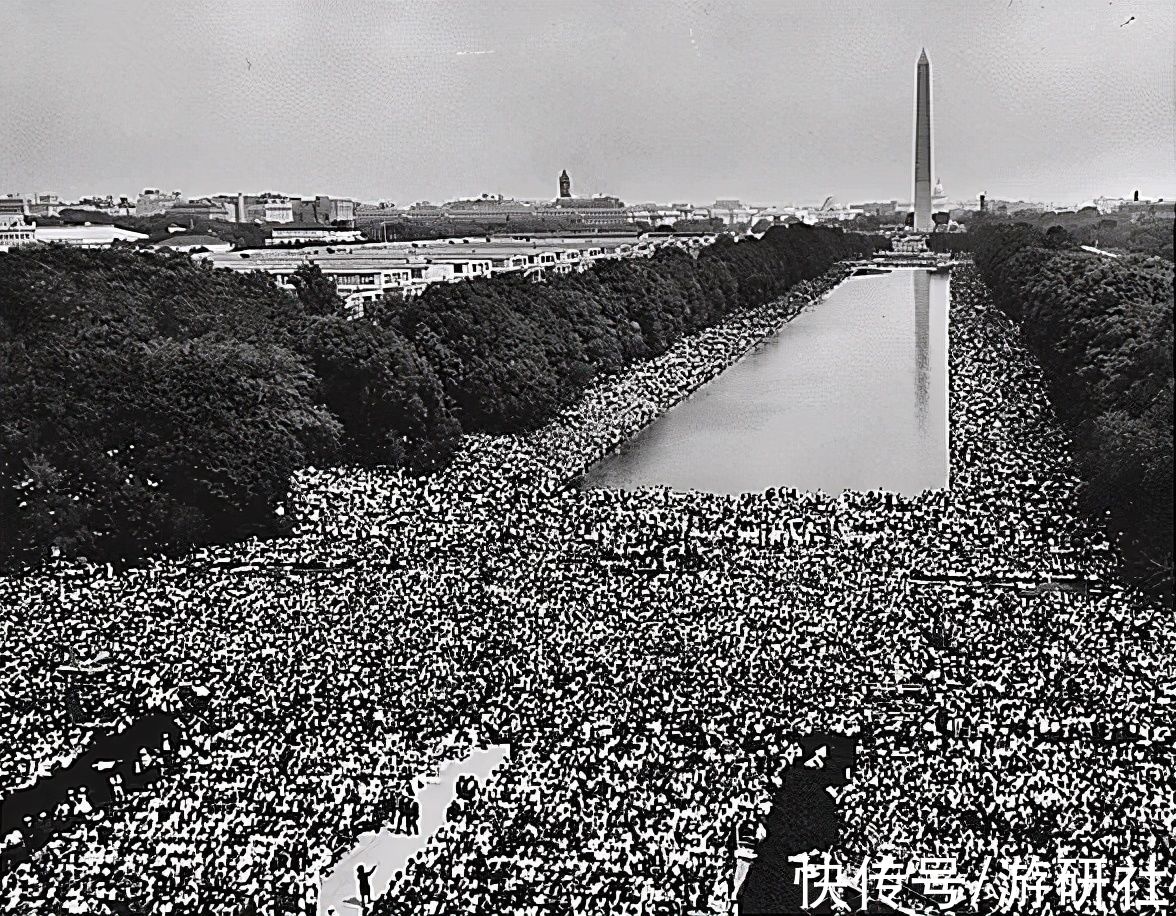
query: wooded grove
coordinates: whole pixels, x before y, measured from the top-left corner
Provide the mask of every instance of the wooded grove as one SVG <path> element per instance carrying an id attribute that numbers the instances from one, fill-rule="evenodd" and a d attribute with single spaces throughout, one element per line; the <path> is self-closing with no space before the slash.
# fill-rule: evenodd
<path id="1" fill-rule="evenodd" d="M 1151 590 L 1171 591 L 1173 547 L 1173 263 L 1162 258 L 1137 255 L 1112 258 L 1064 247 L 1064 241 L 1027 223 L 980 226 L 972 233 L 976 264 L 1002 309 L 1021 324 L 1024 337 L 1045 370 L 1054 406 L 1073 437 L 1075 459 L 1084 481 L 1084 509 L 1095 514 L 1108 513 L 1132 577 Z"/>
<path id="2" fill-rule="evenodd" d="M 463 431 L 498 433 L 528 430 L 544 423 L 596 378 L 663 352 L 680 338 L 782 294 L 796 282 L 819 275 L 840 259 L 870 253 L 877 240 L 828 228 L 774 228 L 759 240 L 722 240 L 694 257 L 676 249 L 649 258 L 607 262 L 588 271 L 533 284 L 513 275 L 430 287 L 420 298 L 386 304 L 360 320 L 347 320 L 333 288 L 314 267 L 301 270 L 296 295 L 278 288 L 268 276 L 219 270 L 184 256 L 117 248 L 92 252 L 53 246 L 0 253 L 0 509 L 3 520 L 0 565 L 10 570 L 37 564 L 52 554 L 107 562 L 282 531 L 278 510 L 294 471 L 313 465 L 401 466 L 423 474 L 447 462 Z"/>

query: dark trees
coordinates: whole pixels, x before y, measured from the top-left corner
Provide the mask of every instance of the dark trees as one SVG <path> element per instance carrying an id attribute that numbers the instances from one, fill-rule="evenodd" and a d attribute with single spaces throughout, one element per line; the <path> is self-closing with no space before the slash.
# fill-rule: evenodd
<path id="1" fill-rule="evenodd" d="M 1173 451 L 1173 266 L 1162 259 L 1136 256 L 1117 259 L 1049 246 L 1049 235 L 1023 224 L 986 226 L 975 233 L 976 264 L 993 290 L 998 305 L 1022 323 L 1022 333 L 1045 369 L 1056 409 L 1073 436 L 1076 462 L 1085 481 L 1083 506 L 1093 514 L 1109 513 L 1110 524 L 1117 535 L 1131 574 L 1147 586 L 1170 591 L 1172 583 Z M 1063 241 L 1055 232 L 1052 242 Z"/>
<path id="2" fill-rule="evenodd" d="M 335 284 L 325 276 L 316 264 L 303 264 L 294 271 L 291 278 L 297 297 L 309 314 L 317 316 L 337 315 L 342 313 L 344 304 L 337 291 Z"/>
<path id="3" fill-rule="evenodd" d="M 219 542 L 266 530 L 295 470 L 335 451 L 339 424 L 313 399 L 314 379 L 294 354 L 282 348 L 203 336 L 190 341 L 159 337 L 141 341 L 90 332 L 78 341 L 64 334 L 33 341 L 6 341 L 0 352 L 0 412 L 7 418 L 0 433 L 0 485 L 5 533 L 2 561 L 9 564 L 35 559 L 55 545 L 63 554 L 103 559 L 180 550 L 198 543 Z"/>
<path id="4" fill-rule="evenodd" d="M 211 270 L 183 256 L 113 250 L 97 252 L 54 247 L 0 254 L 0 510 L 4 519 L 0 564 L 10 567 L 41 559 L 54 547 L 63 554 L 109 559 L 184 548 L 274 530 L 276 505 L 286 495 L 292 471 L 338 453 L 340 424 L 317 398 L 318 382 L 297 351 L 303 317 L 297 302 L 264 278 Z"/>
<path id="5" fill-rule="evenodd" d="M 418 471 L 432 470 L 449 457 L 460 435 L 460 427 L 449 408 L 441 384 L 416 349 L 393 330 L 368 322 L 350 321 L 337 317 L 322 317 L 309 321 L 303 348 L 319 382 L 321 398 L 342 425 L 344 436 L 339 458 L 345 462 L 368 466 L 406 466 Z"/>
<path id="6" fill-rule="evenodd" d="M 128 250 L 85 251 L 57 246 L 0 253 L 0 516 L 4 517 L 0 565 L 14 569 L 37 562 L 53 551 L 94 560 L 128 558 L 281 530 L 276 512 L 294 471 L 312 464 L 391 465 L 425 473 L 448 460 L 462 432 L 514 433 L 544 424 L 596 379 L 651 356 L 743 307 L 759 305 L 843 259 L 870 253 L 871 239 L 826 228 L 772 226 L 761 240 L 724 240 L 695 254 L 672 248 L 649 258 L 605 262 L 590 271 L 533 283 L 518 274 L 429 287 L 418 299 L 383 302 L 362 320 L 346 321 L 335 287 L 316 267 L 295 274 L 296 296 L 278 288 L 268 276 L 219 270 L 183 255 Z"/>

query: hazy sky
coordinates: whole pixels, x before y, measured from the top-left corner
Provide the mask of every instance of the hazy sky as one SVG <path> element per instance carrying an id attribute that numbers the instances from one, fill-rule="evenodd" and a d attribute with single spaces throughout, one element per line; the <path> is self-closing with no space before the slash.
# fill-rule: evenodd
<path id="1" fill-rule="evenodd" d="M 1176 197 L 1176 105 L 1173 81 L 1176 5 L 1168 0 L 972 0 L 961 2 L 658 0 L 355 2 L 344 0 L 212 2 L 0 0 L 0 193 L 131 194 L 146 186 L 181 190 L 190 195 L 269 190 L 409 202 L 490 193 L 528 197 L 554 197 L 559 170 L 568 168 L 576 194 L 614 193 L 629 201 L 709 201 L 725 196 L 756 203 L 910 199 L 915 62 L 924 45 L 932 64 L 934 170 L 952 200 L 978 194 L 1072 202 L 1102 194 Z"/>

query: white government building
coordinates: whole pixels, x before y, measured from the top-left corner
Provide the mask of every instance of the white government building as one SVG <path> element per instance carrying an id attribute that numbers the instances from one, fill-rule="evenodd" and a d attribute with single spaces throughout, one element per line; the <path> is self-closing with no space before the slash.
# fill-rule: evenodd
<path id="1" fill-rule="evenodd" d="M 92 225 L 40 226 L 28 220 L 28 206 L 21 198 L 2 198 L 0 202 L 0 253 L 12 248 L 26 245 L 60 243 L 77 247 L 96 248 L 108 247 L 116 241 L 137 242 L 147 239 L 147 235 L 119 228 L 112 225 Z"/>
<path id="2" fill-rule="evenodd" d="M 316 247 L 289 251 L 261 250 L 220 253 L 197 252 L 192 257 L 210 262 L 214 267 L 242 272 L 261 271 L 270 274 L 281 287 L 292 288 L 291 276 L 303 265 L 315 264 L 334 284 L 351 309 L 361 314 L 364 303 L 381 301 L 386 294 L 417 295 L 429 285 L 514 272 L 536 281 L 550 275 L 582 271 L 602 260 L 651 256 L 658 248 L 675 247 L 690 250 L 714 243 L 715 236 L 642 236 L 627 235 L 533 239 L 471 238 L 413 242 L 377 243 L 336 248 Z"/>

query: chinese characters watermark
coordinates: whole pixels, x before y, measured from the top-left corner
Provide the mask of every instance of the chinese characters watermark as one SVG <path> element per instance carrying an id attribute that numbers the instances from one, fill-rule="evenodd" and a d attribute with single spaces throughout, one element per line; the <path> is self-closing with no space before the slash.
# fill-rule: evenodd
<path id="1" fill-rule="evenodd" d="M 881 903 L 902 910 L 913 901 L 930 904 L 942 912 L 977 911 L 982 900 L 998 913 L 1029 913 L 1050 910 L 1087 913 L 1165 913 L 1172 910 L 1173 876 L 1161 866 L 1155 853 L 1143 864 L 1114 865 L 1103 858 L 1060 858 L 1053 862 L 1035 857 L 1015 857 L 1001 863 L 985 856 L 978 874 L 962 874 L 955 859 L 943 857 L 921 857 L 904 864 L 889 855 L 849 868 L 824 853 L 817 855 L 805 853 L 790 858 L 797 864 L 796 879 L 801 888 L 802 906 L 808 909 L 825 904 L 848 909 L 847 896 L 852 895 L 854 908 L 863 909 L 871 903 Z"/>

